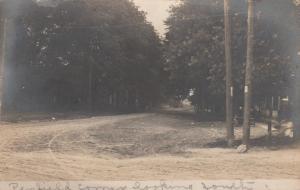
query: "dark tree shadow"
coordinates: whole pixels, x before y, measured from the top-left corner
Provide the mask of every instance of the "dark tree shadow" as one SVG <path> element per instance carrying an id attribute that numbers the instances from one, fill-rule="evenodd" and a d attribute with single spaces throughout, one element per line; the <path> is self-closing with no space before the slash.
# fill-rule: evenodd
<path id="1" fill-rule="evenodd" d="M 170 110 L 159 110 L 158 113 L 171 117 L 173 117 L 186 120 L 191 120 L 199 122 L 213 122 L 224 121 L 224 119 L 222 116 L 218 116 L 214 114 L 205 113 L 199 114 L 196 113 L 191 111 L 184 111 L 178 110 L 180 111 Z"/>
<path id="2" fill-rule="evenodd" d="M 267 140 L 267 136 L 261 136 L 263 137 L 255 138 L 250 140 L 250 145 L 252 148 L 258 147 L 256 148 L 266 147 L 272 150 L 276 150 L 288 148 L 293 148 L 293 146 L 295 143 L 296 142 L 292 139 L 294 138 L 279 136 L 273 136 L 271 141 L 269 141 Z M 229 148 L 225 139 L 220 139 L 216 141 L 211 143 L 206 144 L 205 147 L 210 148 Z M 233 145 L 235 148 L 242 144 L 242 140 L 235 140 Z"/>

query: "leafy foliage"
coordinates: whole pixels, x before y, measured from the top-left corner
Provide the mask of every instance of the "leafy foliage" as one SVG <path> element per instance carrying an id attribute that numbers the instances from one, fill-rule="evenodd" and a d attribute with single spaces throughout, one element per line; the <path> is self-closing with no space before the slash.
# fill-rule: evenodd
<path id="1" fill-rule="evenodd" d="M 225 80 L 224 35 L 223 0 L 183 0 L 181 4 L 171 10 L 171 16 L 166 22 L 169 28 L 166 40 L 166 51 L 165 55 L 167 62 L 167 67 L 170 74 L 170 82 L 169 93 L 178 98 L 183 99 L 189 97 L 191 88 L 194 93 L 191 98 L 198 111 L 208 109 L 223 112 L 225 104 Z M 289 91 L 285 89 L 289 84 L 291 77 L 292 64 L 293 44 L 291 40 L 294 34 L 292 24 L 295 19 L 291 13 L 294 5 L 285 1 L 276 0 L 276 2 L 272 1 L 265 1 L 256 3 L 255 32 L 255 47 L 253 79 L 254 85 L 254 103 L 259 104 L 261 100 L 268 96 L 284 96 Z M 232 6 L 232 43 L 233 71 L 236 102 L 237 106 L 242 104 L 246 54 L 247 16 L 247 5 L 245 1 L 234 0 Z"/>
<path id="2" fill-rule="evenodd" d="M 89 107 L 94 110 L 114 109 L 127 110 L 144 109 L 156 103 L 160 98 L 161 79 L 163 74 L 163 70 L 160 40 L 151 24 L 146 21 L 144 13 L 138 10 L 134 4 L 127 0 L 90 0 L 62 1 L 56 6 L 41 6 L 29 0 L 27 9 L 18 15 L 15 15 L 13 20 L 17 37 L 14 41 L 15 46 L 11 49 L 10 62 L 14 71 L 10 79 L 15 78 L 14 88 L 10 87 L 12 96 L 6 96 L 8 108 L 19 110 L 43 110 L 47 109 L 60 110 L 82 109 Z"/>

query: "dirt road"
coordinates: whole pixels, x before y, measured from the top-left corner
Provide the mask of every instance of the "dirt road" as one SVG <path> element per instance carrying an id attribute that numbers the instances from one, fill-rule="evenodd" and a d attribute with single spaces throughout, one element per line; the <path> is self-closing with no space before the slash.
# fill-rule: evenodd
<path id="1" fill-rule="evenodd" d="M 299 146 L 284 148 L 275 151 L 259 147 L 254 148 L 247 154 L 237 154 L 235 149 L 209 148 L 209 146 L 225 136 L 224 124 L 220 122 L 197 122 L 189 118 L 172 114 L 159 113 L 139 114 L 95 117 L 92 118 L 46 122 L 31 122 L 14 124 L 8 123 L 0 125 L 0 180 L 160 180 L 165 179 L 169 180 L 220 179 L 300 179 L 300 155 Z M 253 138 L 263 136 L 266 130 L 256 126 L 253 130 Z M 239 127 L 236 132 L 238 138 L 242 135 Z"/>

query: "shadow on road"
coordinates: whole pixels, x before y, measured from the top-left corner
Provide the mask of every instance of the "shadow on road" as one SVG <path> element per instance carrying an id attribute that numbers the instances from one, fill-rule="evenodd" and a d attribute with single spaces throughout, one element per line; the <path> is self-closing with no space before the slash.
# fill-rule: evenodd
<path id="1" fill-rule="evenodd" d="M 275 150 L 287 148 L 293 148 L 293 146 L 294 142 L 292 138 L 288 137 L 276 136 L 272 137 L 272 141 L 270 143 L 267 139 L 267 136 L 261 136 L 263 137 L 255 138 L 250 140 L 250 146 L 253 147 L 267 147 L 271 149 L 271 150 Z M 210 148 L 228 148 L 227 144 L 225 139 L 221 139 L 214 142 L 206 144 L 205 147 Z M 236 147 L 242 144 L 242 140 L 239 139 L 234 141 L 234 145 L 232 146 Z"/>

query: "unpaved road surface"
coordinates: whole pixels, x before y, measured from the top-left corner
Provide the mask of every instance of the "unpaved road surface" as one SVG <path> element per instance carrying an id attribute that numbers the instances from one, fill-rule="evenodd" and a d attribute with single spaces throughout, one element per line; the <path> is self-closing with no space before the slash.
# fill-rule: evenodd
<path id="1" fill-rule="evenodd" d="M 225 137 L 225 128 L 222 122 L 197 122 L 187 117 L 181 117 L 175 114 L 155 113 L 149 114 L 137 114 L 95 117 L 86 119 L 80 119 L 46 122 L 2 123 L 0 127 L 0 180 L 127 180 L 165 180 L 225 179 L 300 179 L 300 152 L 299 146 L 295 145 L 281 148 L 277 150 L 270 150 L 263 147 L 254 147 L 248 154 L 238 154 L 235 149 L 213 148 L 207 146 Z M 265 129 L 258 127 L 252 129 L 253 138 L 265 135 Z M 241 128 L 236 129 L 237 138 L 241 137 Z"/>

